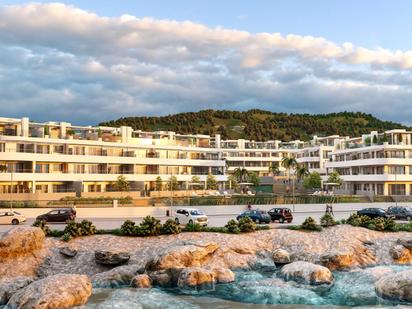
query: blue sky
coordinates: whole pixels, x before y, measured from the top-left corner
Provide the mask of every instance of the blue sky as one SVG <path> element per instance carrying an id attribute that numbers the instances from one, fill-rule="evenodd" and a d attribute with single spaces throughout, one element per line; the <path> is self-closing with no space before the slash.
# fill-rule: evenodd
<path id="1" fill-rule="evenodd" d="M 348 110 L 368 112 L 385 119 L 412 124 L 412 17 L 412 1 L 353 0 L 339 1 L 314 0 L 310 1 L 229 0 L 225 1 L 154 0 L 148 1 L 38 1 L 31 3 L 24 1 L 0 1 L 0 115 L 20 117 L 25 115 L 38 120 L 64 120 L 82 124 L 93 123 L 129 115 L 158 115 L 209 108 L 242 110 L 258 108 L 282 112 L 324 113 Z"/>

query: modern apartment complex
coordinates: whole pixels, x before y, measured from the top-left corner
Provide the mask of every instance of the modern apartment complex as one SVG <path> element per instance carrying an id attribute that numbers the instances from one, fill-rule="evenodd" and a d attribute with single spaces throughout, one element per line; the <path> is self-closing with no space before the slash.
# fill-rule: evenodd
<path id="1" fill-rule="evenodd" d="M 287 142 L 276 141 L 258 142 L 247 140 L 222 140 L 218 134 L 213 137 L 206 135 L 183 135 L 165 131 L 145 132 L 127 127 L 114 128 L 110 127 L 77 126 L 64 122 L 52 122 L 42 123 L 30 122 L 28 118 L 0 118 L 0 165 L 6 166 L 7 170 L 0 173 L 0 196 L 13 193 L 50 194 L 70 192 L 99 194 L 115 190 L 114 185 L 119 175 L 124 175 L 130 183 L 133 192 L 144 195 L 156 188 L 156 180 L 159 176 L 166 183 L 172 176 L 176 177 L 180 189 L 191 190 L 192 176 L 197 176 L 200 182 L 204 184 L 209 173 L 215 176 L 220 190 L 224 190 L 230 173 L 239 167 L 244 167 L 250 172 L 256 172 L 260 176 L 270 176 L 269 166 L 276 165 L 282 171 L 281 162 L 284 157 L 295 156 L 300 164 L 305 165 L 310 172 L 318 172 L 325 180 L 330 172 L 338 171 L 344 181 L 340 191 L 348 194 L 407 195 L 412 194 L 412 133 L 404 130 L 393 130 L 382 133 L 375 132 L 356 138 L 336 136 L 320 137 L 314 136 L 310 142 L 297 141 Z"/>

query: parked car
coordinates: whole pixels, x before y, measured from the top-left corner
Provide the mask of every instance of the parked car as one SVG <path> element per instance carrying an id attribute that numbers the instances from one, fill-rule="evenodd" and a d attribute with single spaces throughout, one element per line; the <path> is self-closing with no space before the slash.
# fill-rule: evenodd
<path id="1" fill-rule="evenodd" d="M 175 222 L 178 224 L 196 224 L 196 223 L 203 226 L 207 226 L 208 222 L 208 218 L 203 212 L 198 209 L 190 208 L 181 208 L 176 210 L 175 218 Z"/>
<path id="2" fill-rule="evenodd" d="M 366 208 L 357 212 L 358 215 L 362 215 L 367 216 L 373 219 L 374 218 L 379 218 L 377 217 L 386 218 L 394 218 L 394 216 L 392 215 L 387 214 L 387 213 L 384 209 L 380 208 Z"/>
<path id="3" fill-rule="evenodd" d="M 15 211 L 7 211 L 5 212 L 0 212 L 0 224 L 10 224 L 17 225 L 22 222 L 24 222 L 26 221 L 26 217 L 19 213 Z"/>
<path id="4" fill-rule="evenodd" d="M 389 207 L 386 214 L 394 216 L 395 219 L 403 219 L 409 221 L 412 219 L 412 208 L 410 207 L 397 206 L 393 207 Z"/>
<path id="5" fill-rule="evenodd" d="M 45 214 L 40 215 L 35 219 L 42 220 L 43 220 L 47 222 L 66 222 L 71 220 L 75 220 L 76 216 L 76 211 L 72 208 L 65 208 L 61 209 L 58 209 L 50 211 L 49 212 Z"/>
<path id="6" fill-rule="evenodd" d="M 266 211 L 260 210 L 250 210 L 246 211 L 237 216 L 237 220 L 239 220 L 244 217 L 250 217 L 254 222 L 259 223 L 270 223 L 271 221 L 271 217 Z"/>
<path id="7" fill-rule="evenodd" d="M 270 215 L 272 222 L 277 221 L 278 221 L 281 223 L 288 222 L 288 223 L 292 222 L 293 218 L 292 211 L 288 208 L 273 208 L 268 211 L 269 216 Z"/>

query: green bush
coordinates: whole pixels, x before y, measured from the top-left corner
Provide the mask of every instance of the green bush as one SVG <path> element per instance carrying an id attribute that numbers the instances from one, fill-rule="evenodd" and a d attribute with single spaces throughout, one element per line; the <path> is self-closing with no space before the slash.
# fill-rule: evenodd
<path id="1" fill-rule="evenodd" d="M 201 225 L 197 223 L 190 224 L 190 223 L 186 225 L 184 229 L 185 232 L 199 232 L 203 231 L 203 229 Z"/>
<path id="2" fill-rule="evenodd" d="M 120 229 L 122 235 L 129 236 L 136 236 L 137 234 L 137 228 L 134 222 L 130 220 L 126 220 L 122 225 Z"/>
<path id="3" fill-rule="evenodd" d="M 243 217 L 239 220 L 239 224 L 238 222 L 240 232 L 245 233 L 252 232 L 256 230 L 256 225 L 250 217 Z"/>
<path id="4" fill-rule="evenodd" d="M 303 223 L 302 222 L 301 229 L 305 230 L 318 231 L 322 230 L 322 227 L 317 224 L 316 220 L 311 217 L 308 217 L 308 219 L 307 217 Z"/>
<path id="5" fill-rule="evenodd" d="M 48 226 L 46 221 L 44 220 L 36 219 L 32 225 L 33 227 L 37 227 L 41 229 L 47 237 L 48 236 L 49 236 L 51 231 L 50 230 L 49 226 Z"/>
<path id="6" fill-rule="evenodd" d="M 169 219 L 162 225 L 161 230 L 161 234 L 179 234 L 181 231 L 181 229 L 179 225 L 172 219 Z"/>
<path id="7" fill-rule="evenodd" d="M 64 235 L 64 231 L 56 230 L 51 230 L 48 236 L 53 237 L 62 237 Z"/>
<path id="8" fill-rule="evenodd" d="M 160 234 L 162 226 L 161 225 L 160 220 L 157 219 L 151 216 L 146 216 L 143 220 L 138 229 L 138 235 L 143 236 L 155 236 Z"/>
<path id="9" fill-rule="evenodd" d="M 336 225 L 337 223 L 334 218 L 330 213 L 326 213 L 321 217 L 320 222 L 321 226 L 324 227 L 328 227 Z"/>
<path id="10" fill-rule="evenodd" d="M 74 221 L 69 221 L 64 231 L 65 234 L 68 234 L 73 237 L 84 236 L 94 235 L 95 234 L 97 229 L 96 228 L 91 221 L 85 220 L 83 220 L 83 221 L 79 223 Z"/>
<path id="11" fill-rule="evenodd" d="M 70 241 L 73 237 L 68 233 L 64 233 L 62 237 L 62 240 L 68 242 L 66 241 Z"/>
<path id="12" fill-rule="evenodd" d="M 228 233 L 228 230 L 224 227 L 202 227 L 202 232 L 206 232 L 223 233 Z"/>
<path id="13" fill-rule="evenodd" d="M 229 220 L 225 226 L 225 227 L 229 233 L 238 234 L 240 233 L 239 225 L 237 221 L 233 219 Z"/>
<path id="14" fill-rule="evenodd" d="M 270 228 L 270 226 L 266 224 L 264 225 L 258 225 L 256 226 L 256 230 L 269 230 Z"/>

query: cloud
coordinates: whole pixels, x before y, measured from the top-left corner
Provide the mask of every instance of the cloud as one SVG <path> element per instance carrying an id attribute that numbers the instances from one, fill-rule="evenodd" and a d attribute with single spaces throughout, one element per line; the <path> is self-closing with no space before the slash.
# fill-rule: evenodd
<path id="1" fill-rule="evenodd" d="M 214 28 L 189 21 L 160 20 L 124 15 L 117 17 L 106 17 L 58 3 L 44 4 L 33 4 L 0 7 L 0 114 L 7 116 L 28 116 L 38 120 L 66 120 L 78 123 L 92 123 L 128 115 L 155 115 L 211 108 L 239 109 L 260 108 L 276 111 L 321 113 L 342 110 L 352 110 L 370 112 L 387 119 L 409 122 L 412 112 L 410 101 L 412 86 L 412 51 L 393 51 L 383 48 L 369 49 L 349 43 L 338 44 L 321 37 L 274 33 L 255 33 L 219 27 Z"/>

